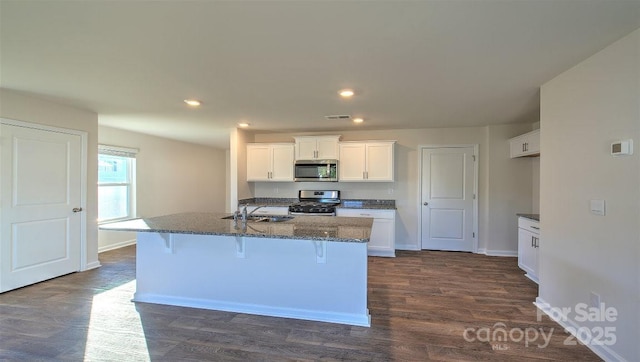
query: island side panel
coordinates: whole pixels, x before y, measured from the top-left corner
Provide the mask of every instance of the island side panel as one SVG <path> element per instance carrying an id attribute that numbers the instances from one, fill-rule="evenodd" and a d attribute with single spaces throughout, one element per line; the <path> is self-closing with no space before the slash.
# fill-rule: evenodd
<path id="1" fill-rule="evenodd" d="M 182 234 L 166 234 L 139 232 L 137 243 L 137 290 L 133 300 L 137 301 L 274 316 L 296 318 L 365 326 L 371 325 L 367 306 L 367 244 L 355 242 L 321 242 L 309 240 Z"/>

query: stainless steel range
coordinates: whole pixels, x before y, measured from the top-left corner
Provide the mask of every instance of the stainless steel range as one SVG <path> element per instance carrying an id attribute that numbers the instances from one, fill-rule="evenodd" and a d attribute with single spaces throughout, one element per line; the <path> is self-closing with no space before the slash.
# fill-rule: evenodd
<path id="1" fill-rule="evenodd" d="M 311 215 L 332 216 L 336 216 L 336 207 L 340 202 L 340 191 L 336 190 L 299 190 L 298 202 L 289 206 L 289 214 L 294 215 Z"/>

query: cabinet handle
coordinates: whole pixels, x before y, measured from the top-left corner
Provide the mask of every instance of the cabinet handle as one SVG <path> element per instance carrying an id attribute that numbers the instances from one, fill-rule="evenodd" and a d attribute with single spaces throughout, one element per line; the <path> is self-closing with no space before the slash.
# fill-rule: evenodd
<path id="1" fill-rule="evenodd" d="M 539 230 L 540 228 L 536 226 L 531 226 L 532 230 L 533 229 Z"/>
<path id="2" fill-rule="evenodd" d="M 525 152 L 525 143 L 523 143 L 521 149 L 522 147 L 522 152 Z"/>

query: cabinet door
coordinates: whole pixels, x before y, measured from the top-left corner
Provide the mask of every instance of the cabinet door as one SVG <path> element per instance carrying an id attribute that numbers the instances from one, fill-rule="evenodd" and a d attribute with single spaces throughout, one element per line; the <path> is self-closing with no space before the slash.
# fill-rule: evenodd
<path id="1" fill-rule="evenodd" d="M 272 145 L 272 171 L 270 181 L 293 181 L 294 177 L 294 147 L 292 143 L 291 145 Z"/>
<path id="2" fill-rule="evenodd" d="M 338 141 L 338 137 L 317 137 L 316 147 L 317 151 L 316 155 L 318 159 L 339 159 Z"/>
<path id="3" fill-rule="evenodd" d="M 509 141 L 510 143 L 510 158 L 514 158 L 523 156 L 524 150 L 524 143 L 525 145 L 524 137 L 520 136 L 521 137 L 514 138 Z"/>
<path id="4" fill-rule="evenodd" d="M 525 230 L 518 228 L 518 266 L 523 270 L 528 273 L 530 271 L 529 262 L 530 256 L 529 256 L 531 244 L 530 233 Z"/>
<path id="5" fill-rule="evenodd" d="M 247 146 L 247 181 L 268 181 L 270 176 L 272 160 L 272 153 L 270 145 L 266 144 L 265 145 L 251 144 Z"/>
<path id="6" fill-rule="evenodd" d="M 538 276 L 539 266 L 539 248 L 540 240 L 539 235 L 534 235 L 531 236 L 534 237 L 534 244 L 532 248 L 530 260 L 530 265 L 531 269 L 530 278 L 537 283 L 539 282 Z"/>
<path id="7" fill-rule="evenodd" d="M 339 148 L 340 150 L 339 173 L 338 177 L 340 181 L 360 181 L 364 180 L 365 172 L 364 168 L 366 159 L 366 148 L 364 143 L 341 143 Z"/>
<path id="8" fill-rule="evenodd" d="M 366 168 L 365 173 L 367 181 L 394 181 L 394 166 L 393 143 L 368 143 L 366 146 Z"/>
<path id="9" fill-rule="evenodd" d="M 368 249 L 373 252 L 381 252 L 387 254 L 393 254 L 391 255 L 384 255 L 387 256 L 395 256 L 395 247 L 394 243 L 395 239 L 395 222 L 391 219 L 374 219 Z"/>
<path id="10" fill-rule="evenodd" d="M 515 137 L 509 140 L 510 146 L 510 157 L 512 158 L 528 156 L 534 156 L 540 154 L 540 130 L 536 130 L 517 137 Z"/>
<path id="11" fill-rule="evenodd" d="M 539 236 L 532 233 L 526 230 L 519 228 L 518 231 L 518 266 L 525 271 L 527 276 L 534 281 L 538 283 L 537 274 L 537 264 L 538 260 L 537 253 L 538 255 L 537 246 L 539 242 L 535 242 Z"/>
<path id="12" fill-rule="evenodd" d="M 527 154 L 539 154 L 540 152 L 540 131 L 538 130 L 532 132 L 528 134 L 526 142 L 527 142 Z"/>
<path id="13" fill-rule="evenodd" d="M 295 160 L 311 160 L 316 159 L 315 154 L 316 156 L 316 138 L 296 138 L 295 147 Z"/>
<path id="14" fill-rule="evenodd" d="M 368 217 L 374 219 L 369 242 L 367 246 L 369 256 L 378 256 L 395 257 L 395 210 L 382 210 L 360 209 L 343 209 L 339 208 L 337 211 L 337 216 L 352 217 Z"/>

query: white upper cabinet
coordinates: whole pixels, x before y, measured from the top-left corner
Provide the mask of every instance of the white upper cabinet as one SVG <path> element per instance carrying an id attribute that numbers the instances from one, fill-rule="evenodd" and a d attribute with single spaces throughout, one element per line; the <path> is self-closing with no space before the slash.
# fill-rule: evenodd
<path id="1" fill-rule="evenodd" d="M 335 159 L 339 159 L 338 143 L 341 136 L 300 136 L 294 137 L 295 141 L 295 160 Z"/>
<path id="2" fill-rule="evenodd" d="M 247 181 L 293 181 L 294 177 L 294 172 L 293 168 L 294 160 L 294 145 L 285 143 L 283 144 L 247 144 Z"/>
<path id="3" fill-rule="evenodd" d="M 513 138 L 509 140 L 510 146 L 510 157 L 512 158 L 530 156 L 540 156 L 540 131 L 539 129 Z"/>
<path id="4" fill-rule="evenodd" d="M 340 153 L 339 171 L 338 173 L 339 181 L 367 181 L 390 182 L 394 181 L 394 147 L 395 141 L 377 141 L 373 142 L 343 142 L 339 145 Z"/>

